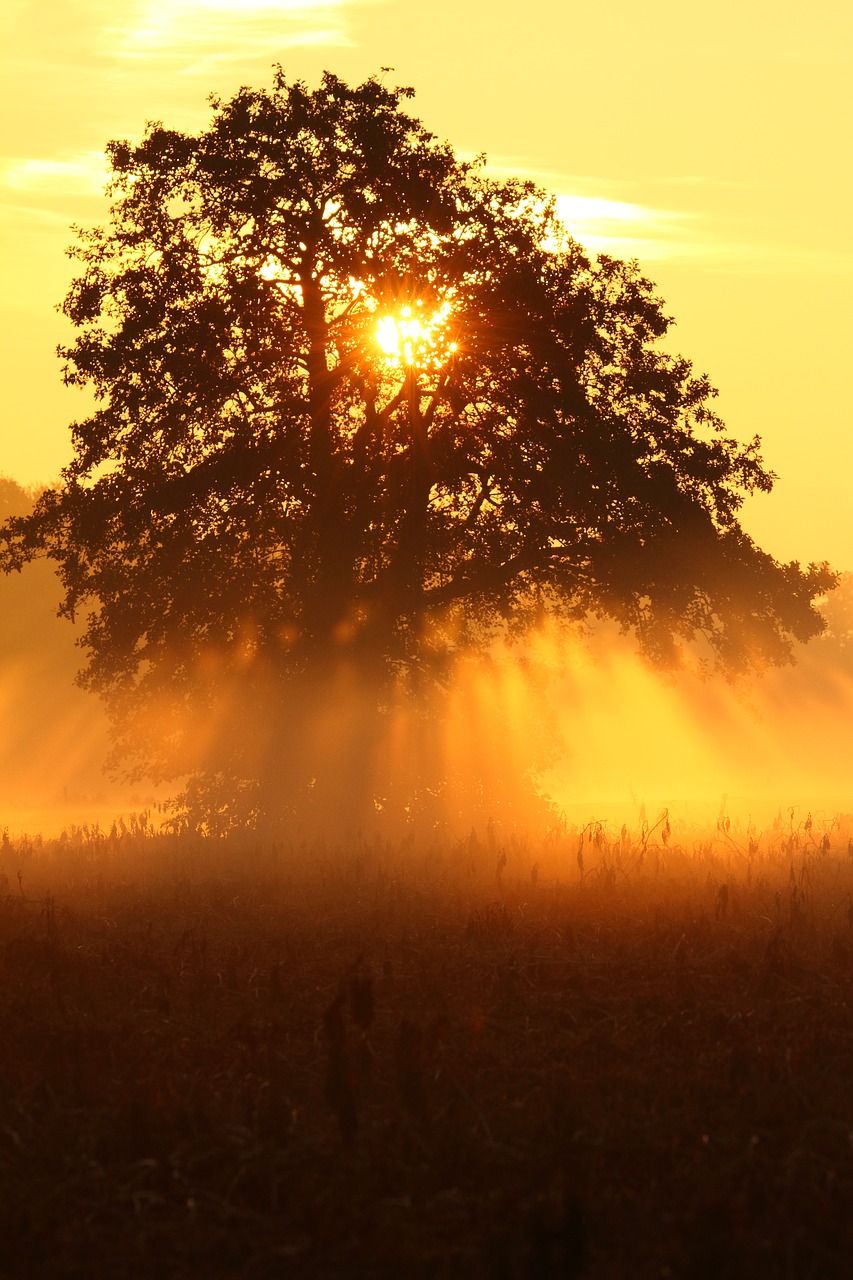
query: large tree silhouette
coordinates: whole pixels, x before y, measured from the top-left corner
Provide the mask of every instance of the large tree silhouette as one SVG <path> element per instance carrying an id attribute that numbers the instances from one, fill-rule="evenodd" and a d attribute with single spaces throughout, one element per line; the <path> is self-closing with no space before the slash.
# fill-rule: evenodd
<path id="1" fill-rule="evenodd" d="M 559 224 L 552 202 L 530 183 L 489 181 L 479 164 L 462 162 L 403 108 L 411 93 L 371 79 L 354 89 L 328 73 L 314 92 L 278 72 L 271 92 L 243 89 L 229 102 L 214 101 L 212 125 L 195 137 L 151 124 L 141 144 L 110 143 L 112 211 L 108 226 L 78 233 L 80 273 L 63 305 L 77 338 L 64 352 L 66 382 L 94 388 L 97 411 L 73 427 L 75 458 L 32 515 L 7 525 L 2 563 L 9 570 L 40 554 L 55 559 L 65 588 L 64 613 L 88 613 L 84 683 L 105 697 L 120 731 L 119 745 L 145 772 L 191 776 L 197 804 L 237 814 L 237 798 L 286 814 L 318 788 L 318 706 L 348 689 L 367 720 L 387 707 L 391 683 L 406 681 L 413 697 L 462 647 L 486 642 L 499 628 L 519 635 L 540 617 L 613 616 L 659 661 L 671 660 L 680 642 L 697 636 L 727 671 L 781 660 L 822 626 L 812 601 L 832 583 L 826 568 L 781 565 L 754 545 L 737 521 L 744 495 L 771 487 L 755 441 L 733 441 L 709 406 L 714 393 L 705 377 L 657 345 L 670 324 L 652 287 L 635 265 L 601 256 L 594 264 Z"/>

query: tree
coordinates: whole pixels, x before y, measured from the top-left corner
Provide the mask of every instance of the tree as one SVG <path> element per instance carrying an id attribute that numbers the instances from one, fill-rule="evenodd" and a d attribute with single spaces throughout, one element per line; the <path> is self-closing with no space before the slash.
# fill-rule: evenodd
<path id="1" fill-rule="evenodd" d="M 614 617 L 655 661 L 672 661 L 679 643 L 699 635 L 724 670 L 780 661 L 822 626 L 813 600 L 833 584 L 827 567 L 780 565 L 754 545 L 737 522 L 743 495 L 772 487 L 755 440 L 740 446 L 712 412 L 709 381 L 658 346 L 669 325 L 662 303 L 636 265 L 601 256 L 594 264 L 559 223 L 553 201 L 529 182 L 489 180 L 479 163 L 462 162 L 404 109 L 412 90 L 388 88 L 375 77 L 353 89 L 329 73 L 314 92 L 279 72 L 270 91 L 240 90 L 230 102 L 214 100 L 211 126 L 194 137 L 151 123 L 140 145 L 113 141 L 110 225 L 80 232 L 74 254 L 83 266 L 62 308 L 78 333 L 63 355 L 66 384 L 92 386 L 99 404 L 91 417 L 73 426 L 74 459 L 31 516 L 6 525 L 3 563 L 7 571 L 40 554 L 56 560 L 65 591 L 62 613 L 88 612 L 83 683 L 104 696 L 118 728 L 120 750 L 143 772 L 192 778 L 189 794 L 211 822 L 246 805 L 289 812 L 317 786 L 330 733 L 310 745 L 323 698 L 352 690 L 353 725 L 382 713 L 395 680 L 413 693 L 444 672 L 456 653 L 504 631 L 518 636 L 544 615 L 570 621 L 593 615 Z M 357 756 L 364 746 L 360 732 L 341 733 Z"/>

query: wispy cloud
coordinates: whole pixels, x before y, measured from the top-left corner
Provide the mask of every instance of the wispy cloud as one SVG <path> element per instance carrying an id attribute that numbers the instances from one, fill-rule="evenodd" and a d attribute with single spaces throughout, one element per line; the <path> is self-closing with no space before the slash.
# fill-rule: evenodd
<path id="1" fill-rule="evenodd" d="M 665 209 L 627 201 L 556 192 L 557 211 L 570 234 L 590 252 L 625 259 L 637 259 L 642 265 L 666 263 L 700 270 L 736 273 L 787 275 L 840 273 L 848 277 L 853 271 L 853 260 L 849 255 L 819 248 L 794 245 L 768 235 L 766 229 L 745 220 L 736 222 L 716 215 L 711 209 Z"/>
<path id="2" fill-rule="evenodd" d="M 556 192 L 557 210 L 569 233 L 593 253 L 647 260 L 657 260 L 683 254 L 689 246 L 691 230 L 691 214 L 653 208 L 623 200 Z"/>
<path id="3" fill-rule="evenodd" d="M 311 45 L 342 47 L 351 43 L 343 11 L 352 0 L 143 0 L 126 11 L 127 17 L 115 29 L 114 54 L 123 59 L 149 59 L 181 61 L 183 73 L 192 74 L 216 63 L 237 61 L 289 47 Z"/>
<path id="4" fill-rule="evenodd" d="M 83 151 L 64 159 L 52 158 L 0 159 L 0 184 L 15 192 L 47 194 L 54 196 L 98 196 L 102 194 L 109 174 L 108 160 L 103 152 Z"/>
<path id="5" fill-rule="evenodd" d="M 853 261 L 849 254 L 813 246 L 793 245 L 750 217 L 733 215 L 730 194 L 722 201 L 720 184 L 695 174 L 652 179 L 641 185 L 581 175 L 568 175 L 536 169 L 503 157 L 496 163 L 489 162 L 486 172 L 497 178 L 516 177 L 531 180 L 556 198 L 557 211 L 569 234 L 590 252 L 626 259 L 637 258 L 642 265 L 666 262 L 699 270 L 793 275 L 807 273 L 852 275 Z"/>
<path id="6" fill-rule="evenodd" d="M 685 209 L 658 206 L 627 198 L 627 193 L 615 184 L 591 177 L 563 174 L 534 168 L 512 158 L 501 158 L 487 163 L 486 172 L 496 179 L 515 177 L 535 182 L 545 192 L 554 196 L 558 214 L 570 235 L 592 253 L 647 260 L 660 260 L 688 252 L 695 235 L 695 214 Z M 694 185 L 700 180 L 690 178 L 689 184 Z"/>

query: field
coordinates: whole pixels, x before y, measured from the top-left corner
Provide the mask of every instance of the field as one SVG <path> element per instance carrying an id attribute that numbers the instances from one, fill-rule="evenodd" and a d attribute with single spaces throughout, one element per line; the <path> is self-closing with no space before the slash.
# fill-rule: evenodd
<path id="1" fill-rule="evenodd" d="M 144 817 L 106 833 L 82 827 L 51 841 L 3 838 L 0 862 L 0 1276 L 53 1278 L 486 1277 L 492 1280 L 651 1277 L 841 1277 L 853 1252 L 853 818 L 797 821 L 786 817 L 765 833 L 725 824 L 698 833 L 668 822 L 635 832 L 561 826 L 537 844 L 491 830 L 456 841 L 295 850 L 152 835 Z"/>

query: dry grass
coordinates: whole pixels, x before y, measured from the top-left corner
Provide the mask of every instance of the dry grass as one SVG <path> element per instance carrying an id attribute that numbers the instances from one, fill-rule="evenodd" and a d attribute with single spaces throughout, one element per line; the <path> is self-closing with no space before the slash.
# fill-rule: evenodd
<path id="1" fill-rule="evenodd" d="M 139 821 L 107 835 L 78 828 L 56 842 L 5 842 L 0 854 L 0 1270 L 3 1277 L 493 1277 L 829 1277 L 845 1275 L 853 1249 L 853 1108 L 848 1081 L 853 1048 L 853 826 L 848 820 L 759 833 L 683 831 L 674 822 L 609 841 L 604 828 L 563 829 L 536 846 L 490 834 L 445 847 L 288 850 L 153 837 Z"/>

